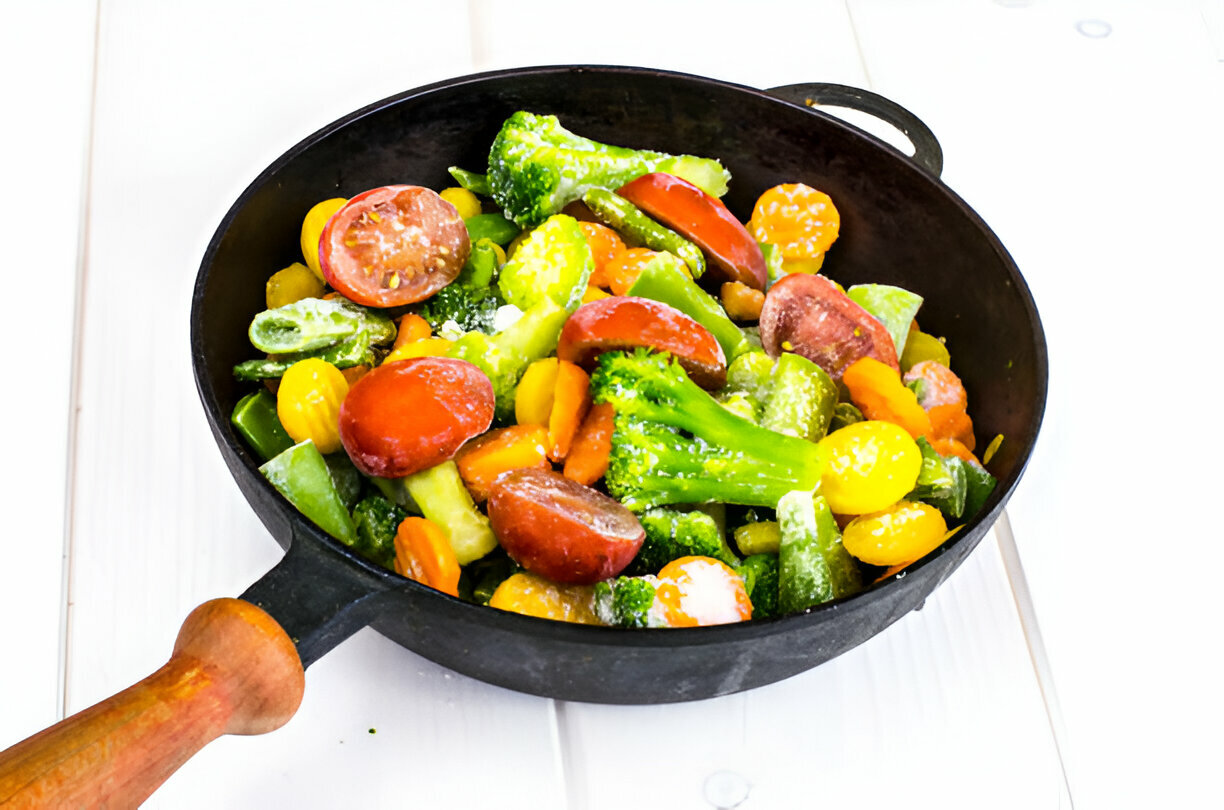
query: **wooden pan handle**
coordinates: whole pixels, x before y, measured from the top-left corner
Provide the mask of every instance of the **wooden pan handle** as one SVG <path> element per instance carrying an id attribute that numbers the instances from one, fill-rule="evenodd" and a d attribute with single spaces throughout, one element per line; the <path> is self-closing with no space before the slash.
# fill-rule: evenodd
<path id="1" fill-rule="evenodd" d="M 179 767 L 206 744 L 224 734 L 260 734 L 279 728 L 297 711 L 304 690 L 304 671 L 292 641 L 270 615 L 246 601 L 229 598 L 210 601 L 195 609 L 183 624 L 168 663 L 139 683 L 23 741 L 0 754 L 0 806 L 6 808 L 79 807 L 134 807 L 143 801 Z"/>

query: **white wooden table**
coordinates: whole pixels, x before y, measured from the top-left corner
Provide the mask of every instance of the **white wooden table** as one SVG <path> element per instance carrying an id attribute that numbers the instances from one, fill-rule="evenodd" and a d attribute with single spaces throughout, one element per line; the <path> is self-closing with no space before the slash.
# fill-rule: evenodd
<path id="1" fill-rule="evenodd" d="M 188 357 L 188 297 L 204 245 L 229 204 L 262 167 L 303 136 L 360 105 L 437 79 L 495 67 L 570 62 L 645 64 L 764 86 L 826 80 L 871 88 L 915 110 L 942 139 L 946 181 L 991 223 L 1026 275 L 1043 316 L 1050 348 L 1050 397 L 1043 437 L 1005 519 L 925 607 L 849 654 L 787 682 L 723 699 L 666 707 L 609 707 L 559 702 L 512 693 L 442 670 L 367 629 L 310 668 L 304 705 L 288 727 L 264 737 L 219 739 L 179 771 L 150 799 L 149 807 L 295 807 L 708 808 L 891 807 L 1094 808 L 1224 806 L 1215 777 L 1221 755 L 1220 571 L 1221 415 L 1218 358 L 1224 216 L 1224 5 L 1219 1 L 834 0 L 576 3 L 299 2 L 67 0 L 7 5 L 0 34 L 8 310 L 0 325 L 9 361 L 2 403 L 10 459 L 0 496 L 7 518 L 0 561 L 0 749 L 136 681 L 163 663 L 182 618 L 201 600 L 239 593 L 280 557 L 220 462 L 193 388 Z"/>

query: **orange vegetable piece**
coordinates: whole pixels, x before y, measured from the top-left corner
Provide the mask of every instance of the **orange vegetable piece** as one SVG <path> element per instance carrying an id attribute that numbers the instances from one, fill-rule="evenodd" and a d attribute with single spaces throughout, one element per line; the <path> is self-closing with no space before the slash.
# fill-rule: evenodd
<path id="1" fill-rule="evenodd" d="M 659 572 L 656 598 L 663 606 L 666 620 L 670 627 L 688 627 L 732 623 L 751 619 L 752 605 L 741 577 L 726 564 L 710 557 L 686 556 L 670 562 Z"/>
<path id="2" fill-rule="evenodd" d="M 455 554 L 446 536 L 436 524 L 424 518 L 408 517 L 398 527 L 394 542 L 396 551 L 395 568 L 398 573 L 432 588 L 457 597 L 460 567 Z"/>
<path id="3" fill-rule="evenodd" d="M 615 295 L 626 295 L 637 279 L 646 264 L 660 254 L 655 251 L 645 248 L 630 248 L 618 254 L 606 263 L 604 269 L 604 276 L 609 287 Z"/>
<path id="4" fill-rule="evenodd" d="M 599 287 L 589 283 L 586 291 L 583 296 L 582 303 L 584 304 L 612 296 Z"/>
<path id="5" fill-rule="evenodd" d="M 467 442 L 456 454 L 455 461 L 465 485 L 475 501 L 480 502 L 487 500 L 493 481 L 500 475 L 511 470 L 533 467 L 546 469 L 550 466 L 546 455 L 549 441 L 547 428 L 539 425 L 517 425 L 490 431 Z"/>
<path id="6" fill-rule="evenodd" d="M 552 409 L 558 374 L 559 362 L 555 356 L 534 361 L 526 370 L 515 391 L 515 416 L 518 424 L 548 425 Z"/>
<path id="7" fill-rule="evenodd" d="M 741 321 L 752 321 L 759 320 L 761 312 L 765 299 L 765 293 L 759 290 L 754 289 L 740 282 L 725 282 L 720 289 L 720 295 L 725 310 L 731 319 Z"/>
<path id="8" fill-rule="evenodd" d="M 961 442 L 955 439 L 947 438 L 930 438 L 929 442 L 934 450 L 942 456 L 956 456 L 965 461 L 971 461 L 981 464 L 978 460 L 968 448 Z"/>
<path id="9" fill-rule="evenodd" d="M 588 283 L 593 287 L 608 288 L 610 284 L 605 273 L 605 267 L 610 260 L 626 250 L 626 246 L 620 237 L 615 231 L 600 223 L 581 221 L 577 224 L 586 237 L 594 263 L 594 268 Z"/>
<path id="10" fill-rule="evenodd" d="M 548 425 L 549 446 L 548 457 L 554 461 L 563 461 L 568 454 L 575 436 L 591 405 L 589 389 L 589 375 L 576 364 L 561 359 L 558 364 L 556 383 Z"/>
<path id="11" fill-rule="evenodd" d="M 961 404 L 947 404 L 934 406 L 928 412 L 931 424 L 931 438 L 951 438 L 961 443 L 971 452 L 975 449 L 975 440 L 972 421 Z"/>
<path id="12" fill-rule="evenodd" d="M 958 405 L 963 411 L 967 406 L 967 393 L 960 378 L 946 366 L 934 360 L 925 360 L 915 364 L 904 374 L 903 381 L 908 384 L 918 379 L 924 380 L 925 386 L 922 402 L 923 407 L 929 411 L 934 407 L 942 405 Z"/>
<path id="13" fill-rule="evenodd" d="M 862 357 L 845 369 L 842 380 L 850 392 L 851 399 L 867 419 L 891 422 L 900 426 L 914 437 L 924 436 L 931 433 L 931 420 L 927 413 L 918 403 L 914 392 L 904 385 L 897 370 L 871 357 Z"/>
<path id="14" fill-rule="evenodd" d="M 358 380 L 370 371 L 370 367 L 365 365 L 356 365 L 340 371 L 342 375 L 348 383 L 350 387 Z"/>
<path id="15" fill-rule="evenodd" d="M 534 574 L 522 572 L 513 575 L 499 585 L 488 602 L 490 607 L 520 614 L 559 621 L 587 624 L 601 624 L 595 613 L 593 588 L 588 585 L 561 585 Z"/>
<path id="16" fill-rule="evenodd" d="M 838 236 L 840 225 L 840 215 L 829 196 L 804 184 L 784 184 L 768 189 L 758 198 L 747 228 L 757 241 L 777 245 L 784 259 L 814 259 L 828 250 Z"/>
<path id="17" fill-rule="evenodd" d="M 611 442 L 614 429 L 614 409 L 610 403 L 600 403 L 592 406 L 579 428 L 565 461 L 563 472 L 565 477 L 587 486 L 592 485 L 605 475 L 608 466 L 611 449 Z"/>
<path id="18" fill-rule="evenodd" d="M 432 330 L 428 322 L 419 315 L 409 313 L 401 317 L 398 323 L 398 330 L 392 349 L 396 349 L 405 344 L 432 337 Z"/>

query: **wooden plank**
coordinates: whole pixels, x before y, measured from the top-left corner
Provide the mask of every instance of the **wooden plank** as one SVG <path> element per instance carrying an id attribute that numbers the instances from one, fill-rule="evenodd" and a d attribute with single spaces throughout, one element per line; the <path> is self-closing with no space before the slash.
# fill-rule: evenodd
<path id="1" fill-rule="evenodd" d="M 79 709 L 147 674 L 165 660 L 178 626 L 192 606 L 212 596 L 238 594 L 281 555 L 232 484 L 209 433 L 193 386 L 187 348 L 190 291 L 205 244 L 230 203 L 265 164 L 309 132 L 350 110 L 395 92 L 471 70 L 463 6 L 423 9 L 393 2 L 364 2 L 358 14 L 320 1 L 252 5 L 235 0 L 198 6 L 117 0 L 102 4 L 98 95 L 80 415 L 68 694 L 69 709 Z M 461 791 L 477 768 L 511 807 L 561 807 L 551 701 L 524 698 L 444 672 L 368 631 L 342 646 L 310 671 L 302 713 L 284 730 L 264 739 L 224 739 L 182 769 L 148 804 L 155 807 L 339 806 L 356 797 L 382 798 L 375 807 L 409 795 L 441 800 L 445 791 Z"/>
<path id="2" fill-rule="evenodd" d="M 61 686 L 65 510 L 76 293 L 79 264 L 79 222 L 83 213 L 94 55 L 95 7 L 91 0 L 66 0 L 60 3 L 23 4 L 7 9 L 0 40 L 0 105 L 6 112 L 6 125 L 0 129 L 0 149 L 5 155 L 5 194 L 0 197 L 0 219 L 13 230 L 5 252 L 12 304 L 0 322 L 0 340 L 10 351 L 9 381 L 0 404 L 0 423 L 7 426 L 6 450 L 14 461 L 0 491 L 0 508 L 6 516 L 0 577 L 0 608 L 7 665 L 0 667 L 0 694 L 7 696 L 0 717 L 0 750 L 57 720 Z"/>
<path id="3" fill-rule="evenodd" d="M 1218 233 L 1224 217 L 1224 72 L 1200 2 L 1027 4 L 1014 8 L 973 0 L 944 0 L 925 4 L 855 2 L 850 5 L 876 89 L 911 105 L 942 138 L 948 160 L 945 178 L 992 224 L 1025 273 L 1043 316 L 1050 352 L 1050 394 L 1042 440 L 1009 510 L 1067 729 L 1063 748 L 1074 799 L 1083 807 L 1204 806 L 1213 794 L 1224 667 L 1216 650 L 1218 601 L 1199 571 L 1213 571 L 1221 532 L 1212 516 L 1224 444 L 1211 407 L 1219 387 L 1207 353 L 1218 343 L 1219 302 L 1224 295 Z M 1156 417 L 1157 408 L 1171 408 L 1171 420 Z"/>

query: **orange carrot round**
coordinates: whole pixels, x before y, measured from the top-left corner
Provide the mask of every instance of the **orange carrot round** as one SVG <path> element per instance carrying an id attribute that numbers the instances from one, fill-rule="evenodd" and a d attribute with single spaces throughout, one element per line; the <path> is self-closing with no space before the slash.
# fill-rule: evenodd
<path id="1" fill-rule="evenodd" d="M 455 554 L 442 530 L 433 522 L 423 518 L 407 517 L 398 527 L 394 542 L 396 551 L 395 568 L 398 573 L 432 588 L 457 597 L 460 567 Z"/>

